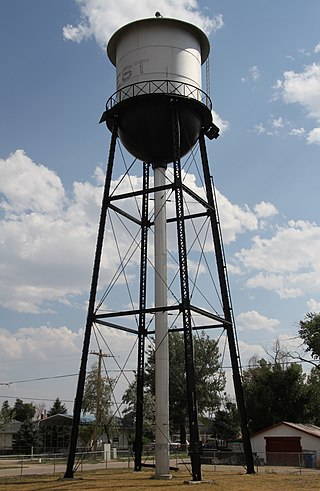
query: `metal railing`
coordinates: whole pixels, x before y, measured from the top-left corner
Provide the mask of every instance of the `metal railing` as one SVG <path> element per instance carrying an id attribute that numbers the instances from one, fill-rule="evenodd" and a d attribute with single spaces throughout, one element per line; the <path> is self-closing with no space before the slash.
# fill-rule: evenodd
<path id="1" fill-rule="evenodd" d="M 210 97 L 203 91 L 197 87 L 183 82 L 172 80 L 150 80 L 148 81 L 143 81 L 123 87 L 117 91 L 107 100 L 106 109 L 109 110 L 119 103 L 130 98 L 153 94 L 163 94 L 167 95 L 180 96 L 191 99 L 196 100 L 200 102 L 212 110 L 212 103 Z"/>

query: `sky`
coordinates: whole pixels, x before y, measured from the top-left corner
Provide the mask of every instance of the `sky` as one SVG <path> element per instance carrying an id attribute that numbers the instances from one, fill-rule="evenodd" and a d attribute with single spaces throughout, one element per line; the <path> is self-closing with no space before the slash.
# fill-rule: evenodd
<path id="1" fill-rule="evenodd" d="M 0 403 L 7 399 L 12 405 L 16 397 L 49 407 L 57 396 L 71 409 L 79 368 L 105 168 L 111 135 L 104 125 L 98 124 L 107 99 L 115 90 L 115 70 L 104 51 L 109 38 L 120 27 L 136 19 L 153 16 L 156 9 L 165 17 L 174 17 L 196 24 L 206 32 L 210 41 L 210 90 L 216 123 L 222 128 L 220 138 L 206 144 L 216 187 L 232 298 L 242 362 L 245 367 L 252 355 L 265 356 L 277 339 L 294 351 L 299 345 L 298 324 L 307 312 L 320 312 L 320 221 L 319 217 L 320 145 L 320 4 L 318 0 L 296 1 L 214 0 L 158 0 L 155 7 L 154 2 L 125 0 L 0 0 L 0 272 Z M 118 360 L 125 358 L 132 345 L 132 336 L 118 332 L 110 333 L 117 360 L 104 360 L 116 370 Z M 90 355 L 89 363 L 96 361 L 96 356 Z M 120 393 L 127 387 L 124 379 Z"/>

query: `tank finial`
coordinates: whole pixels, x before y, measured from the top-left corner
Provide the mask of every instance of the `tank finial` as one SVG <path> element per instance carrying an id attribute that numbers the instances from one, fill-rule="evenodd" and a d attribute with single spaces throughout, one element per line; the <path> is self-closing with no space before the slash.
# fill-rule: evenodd
<path id="1" fill-rule="evenodd" d="M 162 18 L 163 17 L 159 11 L 158 10 L 155 14 L 155 17 L 159 18 L 160 16 Z"/>

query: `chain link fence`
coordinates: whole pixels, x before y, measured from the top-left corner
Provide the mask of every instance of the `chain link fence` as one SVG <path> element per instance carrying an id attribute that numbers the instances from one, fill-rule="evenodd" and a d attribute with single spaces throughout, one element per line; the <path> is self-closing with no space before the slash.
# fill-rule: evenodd
<path id="1" fill-rule="evenodd" d="M 65 470 L 68 455 L 67 451 L 58 453 L 35 453 L 31 450 L 28 454 L 14 455 L 0 455 L 0 475 L 51 474 L 62 474 Z M 254 453 L 254 460 L 256 473 L 284 473 L 313 471 L 320 469 L 320 455 L 313 451 L 307 451 L 300 453 L 292 452 L 288 453 L 280 452 Z M 106 447 L 96 452 L 90 451 L 81 451 L 76 454 L 75 465 L 75 471 L 80 471 L 94 469 L 123 468 L 134 468 L 134 454 L 132 448 L 122 449 Z M 232 472 L 236 466 L 245 469 L 245 457 L 243 452 L 218 451 L 204 448 L 201 457 L 201 463 L 216 471 L 222 470 Z M 187 449 L 171 448 L 170 453 L 173 466 L 180 467 L 190 465 L 190 457 Z M 150 465 L 155 463 L 154 447 L 149 445 L 144 447 L 142 464 Z"/>

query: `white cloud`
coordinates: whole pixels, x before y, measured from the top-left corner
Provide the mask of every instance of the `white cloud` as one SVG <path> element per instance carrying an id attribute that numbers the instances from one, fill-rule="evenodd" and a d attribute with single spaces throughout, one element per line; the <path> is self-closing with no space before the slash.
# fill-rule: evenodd
<path id="1" fill-rule="evenodd" d="M 78 369 L 84 334 L 83 329 L 73 331 L 66 326 L 56 327 L 42 325 L 38 327 L 25 327 L 12 331 L 0 328 L 0 355 L 1 383 L 8 384 L 5 390 L 5 396 L 12 406 L 16 397 L 23 399 L 32 397 L 34 402 L 48 399 L 53 401 L 58 397 L 66 403 L 70 411 L 72 411 L 72 401 L 76 386 Z M 108 353 L 118 354 L 115 359 L 108 359 L 108 373 L 113 377 L 113 369 L 126 366 L 127 372 L 121 375 L 117 375 L 117 385 L 115 389 L 115 396 L 119 402 L 124 391 L 128 386 L 128 378 L 132 381 L 132 374 L 127 371 L 136 368 L 136 350 L 131 351 L 136 341 L 136 337 L 118 330 L 100 326 L 98 335 L 101 345 L 105 346 L 105 340 L 108 339 Z M 91 349 L 97 350 L 96 336 L 91 336 Z M 88 370 L 94 361 L 93 356 L 88 362 Z M 29 383 L 16 383 L 27 379 Z M 46 402 L 47 408 L 51 406 L 51 402 Z M 132 352 L 129 360 L 127 354 Z"/>
<path id="2" fill-rule="evenodd" d="M 277 327 L 280 323 L 280 321 L 276 319 L 269 319 L 256 311 L 250 311 L 244 312 L 239 314 L 236 318 L 236 322 L 237 326 L 240 331 L 255 330 L 267 330 L 273 332 L 275 327 Z"/>
<path id="3" fill-rule="evenodd" d="M 320 312 L 320 301 L 318 301 L 313 298 L 312 298 L 307 301 L 308 311 L 312 312 L 316 312 L 316 313 Z"/>
<path id="4" fill-rule="evenodd" d="M 319 43 L 315 46 L 314 51 L 314 53 L 319 53 L 320 51 L 320 43 Z"/>
<path id="5" fill-rule="evenodd" d="M 222 119 L 220 115 L 214 111 L 212 111 L 213 122 L 218 126 L 220 130 L 219 134 L 220 136 L 224 134 L 229 128 L 229 122 Z"/>
<path id="6" fill-rule="evenodd" d="M 67 355 L 74 358 L 78 367 L 79 357 L 82 348 L 84 332 L 82 328 L 76 331 L 65 326 L 55 327 L 47 325 L 42 325 L 38 327 L 25 327 L 18 329 L 13 332 L 6 329 L 0 328 L 0 348 L 1 370 L 10 362 L 10 369 L 14 368 L 13 359 L 17 362 L 20 360 L 27 364 L 29 362 L 55 361 L 59 358 L 63 358 Z M 98 336 L 108 340 L 111 350 L 115 352 L 124 359 L 127 356 L 136 340 L 135 336 L 110 327 L 100 326 Z M 95 338 L 92 336 L 92 344 L 95 345 Z"/>
<path id="7" fill-rule="evenodd" d="M 230 201 L 216 189 L 216 194 L 219 210 L 219 214 L 221 218 L 221 225 L 223 234 L 224 242 L 227 243 L 233 242 L 238 234 L 240 234 L 257 229 L 259 225 L 256 215 L 246 206 L 240 206 L 235 204 Z M 184 171 L 182 174 L 184 183 L 198 195 L 204 198 L 204 189 L 197 184 L 195 175 L 191 173 L 186 174 Z M 174 201 L 168 202 L 168 215 L 172 215 L 175 211 Z M 195 213 L 199 211 L 198 205 L 192 205 L 188 202 L 189 211 Z M 168 167 L 167 176 L 169 176 L 172 171 L 171 167 Z M 176 242 L 173 247 L 176 248 Z"/>
<path id="8" fill-rule="evenodd" d="M 63 356 L 66 352 L 70 355 L 80 352 L 81 340 L 84 332 L 75 332 L 66 327 L 55 328 L 47 326 L 39 327 L 25 327 L 13 332 L 4 329 L 0 329 L 0 347 L 1 359 L 13 360 L 24 359 L 28 359 L 37 360 L 46 359 L 54 353 L 58 353 Z"/>
<path id="9" fill-rule="evenodd" d="M 217 190 L 217 198 L 219 209 L 219 213 L 221 217 L 221 223 L 223 235 L 225 243 L 230 243 L 236 239 L 236 235 L 248 231 L 256 230 L 258 227 L 258 220 L 254 213 L 247 207 L 241 207 L 232 203 L 223 195 Z"/>
<path id="10" fill-rule="evenodd" d="M 287 286 L 289 282 L 290 275 L 272 274 L 262 273 L 258 273 L 258 274 L 248 279 L 246 286 L 250 288 L 263 288 L 263 289 L 276 292 L 280 298 L 285 299 L 292 298 L 296 298 L 303 295 L 303 289 L 299 288 L 290 288 Z"/>
<path id="11" fill-rule="evenodd" d="M 261 122 L 257 124 L 254 127 L 254 131 L 259 135 L 266 133 L 267 131 L 264 125 Z"/>
<path id="12" fill-rule="evenodd" d="M 284 119 L 281 116 L 277 118 L 273 118 L 271 122 L 272 126 L 277 129 L 282 128 L 284 127 L 285 123 Z"/>
<path id="13" fill-rule="evenodd" d="M 311 56 L 311 52 L 304 48 L 300 48 L 296 51 L 298 51 L 298 53 L 304 56 L 309 57 Z"/>
<path id="14" fill-rule="evenodd" d="M 78 43 L 93 36 L 99 45 L 104 47 L 107 41 L 113 33 L 122 26 L 137 19 L 149 17 L 154 17 L 156 11 L 159 11 L 165 17 L 177 18 L 189 22 L 198 26 L 207 33 L 220 29 L 223 25 L 222 15 L 218 15 L 214 17 L 209 17 L 203 14 L 197 1 L 195 0 L 177 0 L 173 2 L 170 0 L 159 0 L 155 3 L 148 0 L 141 0 L 137 3 L 130 0 L 75 0 L 79 6 L 81 14 L 81 20 L 76 26 L 70 25 L 66 25 L 63 29 L 63 34 L 65 39 L 74 41 Z"/>
<path id="15" fill-rule="evenodd" d="M 252 80 L 255 82 L 256 82 L 260 79 L 261 75 L 259 68 L 255 65 L 253 66 L 251 66 L 248 71 L 249 71 L 249 75 L 246 77 L 242 76 L 240 80 L 241 80 L 242 83 L 245 83 L 251 80 Z"/>
<path id="16" fill-rule="evenodd" d="M 260 122 L 260 123 L 254 125 L 254 132 L 258 134 L 258 135 L 265 134 L 269 136 L 275 136 L 281 134 L 283 134 L 285 128 L 289 126 L 290 123 L 285 119 L 281 116 L 277 117 L 270 115 L 267 122 L 265 123 Z"/>
<path id="17" fill-rule="evenodd" d="M 242 250 L 236 254 L 236 257 L 247 271 L 248 275 L 246 285 L 251 288 L 263 288 L 275 292 L 282 298 L 292 298 L 300 296 L 307 292 L 320 292 L 320 258 L 318 252 L 320 237 L 320 227 L 305 221 L 290 221 L 287 225 L 278 228 L 274 236 L 268 239 L 256 235 L 253 239 L 253 244 L 251 248 Z"/>
<path id="18" fill-rule="evenodd" d="M 273 216 L 277 214 L 278 214 L 278 212 L 275 206 L 271 203 L 262 201 L 254 206 L 254 210 L 258 218 L 265 218 Z"/>
<path id="19" fill-rule="evenodd" d="M 74 183 L 73 194 L 67 198 L 62 183 L 58 176 L 44 166 L 34 163 L 23 151 L 19 150 L 0 162 L 1 174 L 1 184 L 2 218 L 0 222 L 0 252 L 1 256 L 0 271 L 0 304 L 4 307 L 21 312 L 52 312 L 52 302 L 57 301 L 67 303 L 73 296 L 88 292 L 92 260 L 96 239 L 102 188 L 89 183 Z M 114 268 L 116 251 L 111 246 L 108 255 L 103 255 L 102 270 Z"/>
<path id="20" fill-rule="evenodd" d="M 231 263 L 228 263 L 227 268 L 229 273 L 237 275 L 242 275 L 244 274 L 240 267 Z"/>
<path id="21" fill-rule="evenodd" d="M 297 73 L 293 71 L 286 71 L 283 75 L 283 80 L 278 80 L 275 88 L 280 94 L 285 103 L 297 103 L 305 107 L 308 112 L 308 116 L 316 120 L 320 120 L 320 64 L 314 63 L 311 65 L 306 66 L 303 72 Z"/>
<path id="22" fill-rule="evenodd" d="M 257 81 L 261 76 L 259 69 L 256 65 L 251 67 L 250 67 L 249 71 L 251 78 L 255 81 Z"/>
<path id="23" fill-rule="evenodd" d="M 319 144 L 320 146 L 320 127 L 316 128 L 314 128 L 314 129 L 310 131 L 307 137 L 307 142 L 310 144 L 314 144 L 312 143 Z"/>
<path id="24" fill-rule="evenodd" d="M 65 192 L 60 178 L 52 171 L 41 165 L 36 164 L 25 154 L 23 150 L 17 150 L 5 160 L 0 159 L 0 172 L 1 176 L 0 185 L 0 193 L 5 194 L 5 199 L 1 199 L 1 208 L 8 213 L 15 213 L 24 211 L 33 212 L 41 211 L 43 213 L 60 213 L 65 202 Z"/>
<path id="25" fill-rule="evenodd" d="M 101 201 L 103 174 L 102 170 L 96 170 L 95 175 L 98 185 L 90 182 L 74 182 L 73 192 L 67 195 L 58 176 L 44 166 L 34 163 L 23 151 L 19 150 L 6 159 L 1 161 L 1 186 L 3 209 L 0 224 L 0 306 L 20 312 L 38 313 L 55 311 L 55 302 L 83 308 L 83 299 L 79 300 L 79 296 L 87 293 L 90 282 L 93 255 L 95 248 Z M 233 242 L 238 234 L 257 229 L 259 225 L 257 215 L 247 207 L 241 207 L 232 203 L 217 191 L 220 215 L 222 219 L 224 239 L 226 243 Z M 111 278 L 119 263 L 118 247 L 123 257 L 127 253 L 129 228 L 122 227 L 120 221 L 112 224 L 117 235 L 118 244 L 115 243 L 114 232 L 106 235 L 101 267 L 101 288 L 106 287 L 106 281 Z M 120 177 L 112 183 L 112 187 L 121 186 L 121 192 L 131 191 L 137 187 L 141 188 L 141 178 L 131 175 L 130 179 Z M 131 251 L 130 268 L 127 272 L 127 280 L 131 282 L 137 272 L 135 269 L 139 262 L 138 246 L 135 253 Z M 197 185 L 195 175 L 184 173 L 184 182 L 198 194 L 203 196 L 203 188 Z M 272 213 L 269 204 L 260 205 L 259 213 L 264 215 Z M 175 235 L 169 234 L 169 246 L 176 250 L 176 242 Z M 201 251 L 203 230 L 194 245 Z M 168 216 L 175 211 L 174 202 L 168 201 Z M 131 207 L 130 212 L 134 213 L 135 206 L 127 200 L 124 206 Z M 193 227 L 188 220 L 188 231 Z M 18 177 L 14 183 L 13 174 Z M 190 208 L 197 205 L 187 204 Z M 19 176 L 23 176 L 22 182 Z"/>
<path id="26" fill-rule="evenodd" d="M 267 357 L 266 356 L 265 350 L 261 344 L 251 344 L 247 343 L 240 339 L 239 343 L 239 347 L 241 355 L 242 365 L 245 366 L 247 365 L 249 361 L 253 356 L 257 356 L 259 358 Z"/>
<path id="27" fill-rule="evenodd" d="M 304 135 L 305 133 L 305 129 L 301 127 L 302 128 L 294 128 L 288 133 L 292 136 L 297 136 L 299 137 Z"/>

